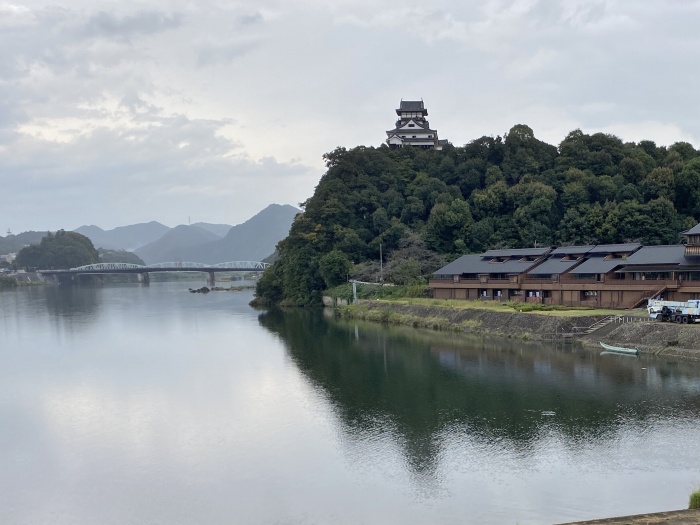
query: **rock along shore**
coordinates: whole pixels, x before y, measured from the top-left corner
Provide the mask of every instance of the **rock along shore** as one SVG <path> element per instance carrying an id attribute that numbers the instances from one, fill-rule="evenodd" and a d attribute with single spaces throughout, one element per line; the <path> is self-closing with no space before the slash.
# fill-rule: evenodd
<path id="1" fill-rule="evenodd" d="M 429 306 L 387 301 L 360 300 L 354 305 L 337 308 L 341 317 L 417 327 L 529 340 L 562 340 L 567 335 L 580 333 L 582 328 L 588 327 L 608 316 L 592 315 L 568 316 L 544 315 L 532 312 L 500 311 L 472 308 L 461 309 L 448 306 L 433 305 Z M 700 325 L 684 325 L 656 322 L 636 322 L 613 325 L 589 335 L 574 335 L 571 339 L 593 349 L 600 350 L 599 341 L 619 346 L 638 348 L 642 354 L 696 360 L 700 360 Z"/>

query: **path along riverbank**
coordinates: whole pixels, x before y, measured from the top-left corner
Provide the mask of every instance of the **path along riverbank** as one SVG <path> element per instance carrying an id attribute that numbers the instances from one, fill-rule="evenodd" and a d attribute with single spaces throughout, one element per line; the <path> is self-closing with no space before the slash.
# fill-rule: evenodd
<path id="1" fill-rule="evenodd" d="M 434 305 L 416 304 L 409 301 L 361 300 L 352 305 L 336 308 L 342 318 L 355 319 L 428 328 L 527 340 L 568 340 L 600 350 L 599 340 L 617 346 L 638 348 L 642 354 L 693 360 L 700 360 L 700 325 L 685 325 L 647 321 L 639 311 L 635 314 L 644 322 L 614 323 L 599 331 L 584 335 L 582 330 L 611 315 L 588 315 L 586 310 L 575 311 L 521 312 L 506 308 L 502 311 L 491 308 L 461 308 L 449 305 Z M 620 311 L 620 315 L 626 315 L 630 312 Z"/>
<path id="2" fill-rule="evenodd" d="M 696 525 L 700 523 L 700 510 L 683 510 L 677 511 L 647 514 L 597 520 L 562 524 L 563 525 Z"/>

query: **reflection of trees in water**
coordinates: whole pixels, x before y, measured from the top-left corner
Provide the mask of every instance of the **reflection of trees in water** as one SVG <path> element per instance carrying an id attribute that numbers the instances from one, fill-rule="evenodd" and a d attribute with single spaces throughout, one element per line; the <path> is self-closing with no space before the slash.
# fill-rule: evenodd
<path id="1" fill-rule="evenodd" d="M 63 285 L 59 286 L 46 286 L 45 302 L 47 310 L 52 317 L 58 323 L 63 325 L 76 323 L 81 324 L 93 321 L 98 317 L 101 306 L 101 288 L 93 286 Z"/>
<path id="2" fill-rule="evenodd" d="M 305 376 L 327 394 L 346 430 L 346 439 L 370 440 L 381 434 L 391 433 L 403 447 L 406 458 L 415 472 L 426 474 L 436 468 L 444 433 L 449 432 L 486 445 L 505 447 L 516 453 L 531 451 L 541 435 L 554 429 L 564 436 L 568 446 L 577 447 L 591 440 L 614 439 L 621 424 L 641 424 L 651 419 L 666 418 L 670 407 L 676 412 L 697 413 L 699 407 L 698 368 L 693 365 L 682 367 L 635 360 L 602 357 L 589 352 L 504 341 L 458 338 L 445 334 L 426 334 L 416 331 L 387 329 L 382 326 L 328 321 L 314 311 L 296 310 L 287 312 L 271 311 L 260 315 L 260 324 L 281 337 L 294 361 Z"/>

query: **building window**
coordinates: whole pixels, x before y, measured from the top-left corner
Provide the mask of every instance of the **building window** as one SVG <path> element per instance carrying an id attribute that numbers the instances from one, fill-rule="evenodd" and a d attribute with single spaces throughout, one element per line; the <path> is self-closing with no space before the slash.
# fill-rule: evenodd
<path id="1" fill-rule="evenodd" d="M 416 138 L 416 135 L 413 135 L 412 138 Z"/>
<path id="2" fill-rule="evenodd" d="M 408 127 L 415 127 L 415 124 L 409 124 Z"/>

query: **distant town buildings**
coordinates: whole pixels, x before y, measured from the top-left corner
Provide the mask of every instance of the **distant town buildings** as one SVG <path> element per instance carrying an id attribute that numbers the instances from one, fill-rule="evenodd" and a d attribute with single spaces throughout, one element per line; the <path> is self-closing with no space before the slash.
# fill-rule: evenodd
<path id="1" fill-rule="evenodd" d="M 395 128 L 386 132 L 388 137 L 386 142 L 390 148 L 399 148 L 405 146 L 419 147 L 423 149 L 427 149 L 434 148 L 440 150 L 449 141 L 445 140 L 439 140 L 437 130 L 431 129 L 429 123 L 426 119 L 428 112 L 422 100 L 418 101 L 407 101 L 401 100 L 399 108 L 395 110 L 399 118 L 395 124 Z"/>

